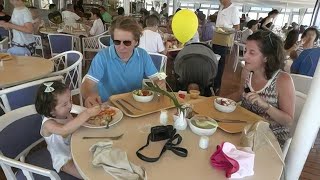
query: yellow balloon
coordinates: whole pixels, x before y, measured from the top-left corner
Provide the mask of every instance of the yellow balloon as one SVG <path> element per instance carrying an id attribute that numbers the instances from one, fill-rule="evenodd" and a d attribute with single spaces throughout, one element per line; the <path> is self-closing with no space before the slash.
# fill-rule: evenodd
<path id="1" fill-rule="evenodd" d="M 179 41 L 182 43 L 185 43 L 189 41 L 195 34 L 198 28 L 198 19 L 196 15 L 193 11 L 185 9 L 178 11 L 174 16 L 172 22 L 172 30 L 174 34 L 174 35 L 177 39 Z"/>

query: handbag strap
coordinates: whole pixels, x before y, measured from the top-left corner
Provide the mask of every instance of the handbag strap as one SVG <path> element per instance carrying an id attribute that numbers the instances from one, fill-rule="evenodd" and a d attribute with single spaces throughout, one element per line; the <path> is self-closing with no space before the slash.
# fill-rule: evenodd
<path id="1" fill-rule="evenodd" d="M 136 155 L 142 160 L 148 162 L 155 162 L 159 160 L 162 155 L 166 150 L 170 150 L 177 155 L 183 157 L 187 157 L 188 152 L 187 149 L 179 147 L 175 147 L 180 144 L 182 140 L 182 138 L 179 134 L 175 134 L 169 138 L 164 146 L 161 151 L 158 157 L 147 157 L 140 153 L 141 150 L 148 146 L 151 138 L 151 134 L 148 135 L 147 143 L 136 152 Z M 173 141 L 178 140 L 175 142 Z"/>

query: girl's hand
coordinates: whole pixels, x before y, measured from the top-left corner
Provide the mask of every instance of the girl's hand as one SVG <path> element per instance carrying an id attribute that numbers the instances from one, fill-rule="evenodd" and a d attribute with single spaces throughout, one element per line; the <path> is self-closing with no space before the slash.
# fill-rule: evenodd
<path id="1" fill-rule="evenodd" d="M 250 102 L 250 103 L 258 106 L 264 109 L 268 109 L 269 108 L 269 104 L 264 100 L 262 99 L 258 93 L 252 92 L 248 92 L 250 93 L 246 93 L 244 97 L 246 97 L 244 98 Z"/>
<path id="2" fill-rule="evenodd" d="M 90 117 L 98 115 L 101 111 L 101 106 L 93 106 L 95 107 L 88 108 L 86 111 Z"/>

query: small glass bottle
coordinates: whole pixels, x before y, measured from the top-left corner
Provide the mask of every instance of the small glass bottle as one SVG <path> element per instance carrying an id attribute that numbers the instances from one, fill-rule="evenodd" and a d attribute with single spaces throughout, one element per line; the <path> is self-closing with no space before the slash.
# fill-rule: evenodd
<path id="1" fill-rule="evenodd" d="M 165 125 L 167 124 L 168 120 L 168 114 L 167 110 L 161 110 L 160 117 L 160 124 Z"/>

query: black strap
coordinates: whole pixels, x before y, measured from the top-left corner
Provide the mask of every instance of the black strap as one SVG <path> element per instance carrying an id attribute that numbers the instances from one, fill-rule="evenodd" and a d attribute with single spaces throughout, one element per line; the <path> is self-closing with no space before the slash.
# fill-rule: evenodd
<path id="1" fill-rule="evenodd" d="M 155 162 L 159 160 L 162 155 L 166 150 L 170 150 L 177 155 L 183 157 L 187 157 L 188 152 L 187 149 L 179 147 L 175 147 L 180 144 L 182 140 L 182 138 L 179 134 L 175 134 L 171 137 L 168 140 L 161 151 L 158 157 L 153 158 L 151 157 L 147 157 L 140 153 L 141 150 L 148 146 L 151 138 L 151 134 L 148 135 L 147 143 L 136 152 L 136 155 L 142 160 L 148 162 Z M 177 140 L 175 143 L 174 141 L 177 139 Z"/>

